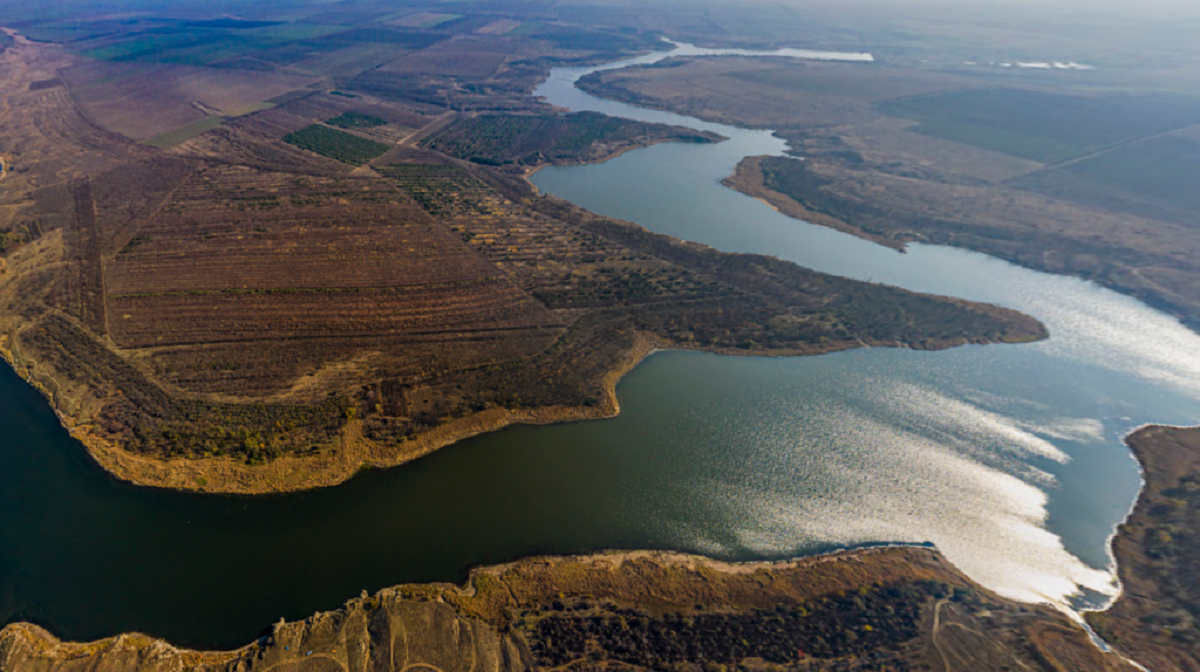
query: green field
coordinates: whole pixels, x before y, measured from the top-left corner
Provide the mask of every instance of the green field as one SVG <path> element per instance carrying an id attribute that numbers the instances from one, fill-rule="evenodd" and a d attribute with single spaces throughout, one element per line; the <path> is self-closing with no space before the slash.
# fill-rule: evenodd
<path id="1" fill-rule="evenodd" d="M 1156 134 L 1200 121 L 1200 105 L 1193 99 L 1163 95 L 1116 95 L 1098 96 L 1064 95 L 1017 89 L 989 89 L 951 92 L 885 101 L 875 107 L 884 114 L 918 121 L 913 131 L 1045 163 L 1055 163 L 1101 150 L 1129 140 Z"/>
<path id="2" fill-rule="evenodd" d="M 1195 182 L 1200 170 L 1200 141 L 1170 136 L 1165 136 L 1127 145 L 1081 161 L 1023 176 L 1011 183 L 1015 186 L 1105 209 L 1200 226 L 1200 190 Z"/>
<path id="3" fill-rule="evenodd" d="M 133 61 L 265 70 L 302 61 L 320 63 L 323 56 L 341 51 L 340 62 L 328 64 L 326 75 L 351 74 L 380 65 L 409 51 L 423 49 L 449 36 L 411 28 L 375 26 L 357 27 L 322 21 L 251 21 L 225 18 L 205 21 L 148 18 L 143 20 L 49 21 L 34 22 L 21 28 L 22 33 L 34 40 L 65 43 L 72 52 L 97 60 Z M 443 15 L 445 20 L 457 19 L 459 15 Z"/>
<path id="4" fill-rule="evenodd" d="M 216 128 L 224 122 L 227 117 L 219 116 L 208 116 L 187 125 L 159 135 L 144 141 L 144 144 L 159 148 L 168 148 L 179 144 Z"/>
<path id="5" fill-rule="evenodd" d="M 121 28 L 109 22 L 91 22 L 61 21 L 27 25 L 22 27 L 20 33 L 31 40 L 47 42 L 68 42 L 92 39 L 121 32 Z"/>
<path id="6" fill-rule="evenodd" d="M 385 144 L 366 139 L 321 125 L 312 125 L 283 137 L 283 141 L 309 151 L 353 165 L 363 165 L 392 148 Z"/>
<path id="7" fill-rule="evenodd" d="M 353 111 L 349 111 L 326 121 L 326 124 L 346 129 L 357 129 L 372 128 L 388 124 L 386 120 L 373 116 Z"/>

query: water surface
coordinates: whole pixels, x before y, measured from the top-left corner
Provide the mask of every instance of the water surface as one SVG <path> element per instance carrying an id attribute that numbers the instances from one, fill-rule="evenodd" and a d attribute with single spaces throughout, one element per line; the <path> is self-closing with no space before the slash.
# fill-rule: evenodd
<path id="1" fill-rule="evenodd" d="M 580 71 L 556 71 L 544 90 L 557 104 L 713 129 L 733 139 L 718 145 L 657 145 L 597 166 L 544 170 L 535 177 L 540 187 L 597 210 L 731 251 L 768 252 L 829 272 L 1005 304 L 1041 318 L 1054 334 L 1048 342 L 1024 345 L 970 346 L 937 353 L 875 349 L 796 359 L 734 358 L 682 352 L 657 353 L 631 373 L 617 389 L 624 413 L 617 419 L 546 427 L 516 427 L 463 442 L 399 469 L 367 473 L 340 487 L 293 495 L 250 498 L 200 496 L 138 488 L 115 482 L 95 466 L 61 428 L 43 400 L 5 367 L 0 374 L 0 620 L 36 620 L 64 637 L 83 639 L 137 630 L 200 646 L 240 646 L 269 623 L 335 607 L 352 595 L 402 582 L 463 579 L 467 568 L 539 553 L 574 553 L 606 548 L 673 548 L 740 560 L 782 557 L 866 542 L 931 541 L 981 583 L 1022 599 L 1064 599 L 1083 585 L 1107 595 L 1114 591 L 1105 541 L 1136 496 L 1138 471 L 1119 437 L 1143 422 L 1188 423 L 1200 418 L 1200 338 L 1163 314 L 1083 281 L 1031 272 L 975 253 L 917 245 L 906 256 L 830 230 L 798 223 L 718 185 L 743 155 L 781 152 L 784 145 L 770 134 L 723 127 L 589 98 L 570 85 Z"/>
<path id="2" fill-rule="evenodd" d="M 877 352 L 759 364 L 783 377 L 764 379 L 752 421 L 738 414 L 733 439 L 758 451 L 772 468 L 757 467 L 742 489 L 714 489 L 715 506 L 739 511 L 747 523 L 742 545 L 776 553 L 798 537 L 849 544 L 869 540 L 931 540 L 976 579 L 1001 593 L 1021 599 L 1069 600 L 1081 586 L 1111 597 L 1114 592 L 1107 541 L 1136 494 L 1137 469 L 1119 438 L 1137 424 L 1151 422 L 1195 423 L 1200 399 L 1200 338 L 1174 320 L 1133 300 L 1078 279 L 1042 274 L 965 250 L 913 244 L 906 255 L 829 229 L 799 222 L 719 185 L 745 155 L 782 154 L 787 144 L 769 131 L 747 130 L 593 97 L 573 85 L 593 68 L 557 69 L 537 93 L 558 106 L 711 131 L 731 138 L 718 145 L 658 145 L 598 165 L 548 168 L 533 177 L 539 187 L 594 211 L 634 221 L 654 230 L 731 251 L 771 254 L 824 272 L 1005 305 L 1038 317 L 1048 325 L 1053 338 L 1037 345 L 972 347 L 943 353 Z M 786 464 L 797 470 L 788 480 L 764 478 Z M 669 56 L 656 54 L 629 62 L 646 64 Z M 710 362 L 697 357 L 694 366 L 708 369 Z M 693 544 L 705 543 L 704 533 L 696 532 Z M 813 402 L 799 404 L 802 390 Z"/>

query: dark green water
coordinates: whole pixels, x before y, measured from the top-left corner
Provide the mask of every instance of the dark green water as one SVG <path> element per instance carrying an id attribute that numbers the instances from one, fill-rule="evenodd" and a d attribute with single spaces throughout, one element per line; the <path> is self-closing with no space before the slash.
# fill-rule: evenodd
<path id="1" fill-rule="evenodd" d="M 1077 280 L 1043 275 L 968 252 L 919 246 L 904 256 L 831 231 L 794 222 L 717 184 L 740 156 L 780 147 L 770 136 L 719 127 L 732 141 L 713 146 L 655 146 L 601 165 L 541 171 L 537 184 L 595 210 L 729 250 L 764 251 L 826 271 L 1010 305 L 1045 320 L 1054 337 L 1046 342 L 1017 346 L 967 347 L 936 353 L 878 349 L 798 359 L 728 358 L 692 353 L 655 354 L 623 381 L 618 391 L 624 413 L 617 419 L 549 427 L 517 427 L 463 442 L 400 469 L 364 474 L 341 487 L 296 495 L 249 498 L 204 497 L 135 488 L 107 478 L 61 428 L 41 397 L 6 369 L 0 370 L 0 621 L 35 620 L 63 637 L 85 639 L 139 629 L 189 646 L 224 647 L 244 644 L 271 622 L 335 607 L 351 596 L 397 583 L 464 579 L 467 568 L 542 553 L 573 553 L 608 548 L 674 548 L 734 559 L 774 558 L 864 542 L 932 542 L 983 584 L 1020 599 L 1068 600 L 1080 585 L 1107 595 L 1115 592 L 1106 541 L 1136 496 L 1138 473 L 1120 437 L 1143 422 L 1187 423 L 1200 418 L 1200 337 L 1137 302 Z M 574 95 L 569 72 L 559 71 L 563 95 Z M 581 110 L 594 103 L 584 97 L 566 102 Z M 626 106 L 608 111 L 633 116 L 641 112 Z"/>

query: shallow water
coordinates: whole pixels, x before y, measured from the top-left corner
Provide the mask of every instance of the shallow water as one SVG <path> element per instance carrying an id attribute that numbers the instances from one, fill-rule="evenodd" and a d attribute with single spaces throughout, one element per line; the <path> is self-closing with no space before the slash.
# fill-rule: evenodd
<path id="1" fill-rule="evenodd" d="M 781 557 L 839 546 L 884 541 L 933 541 L 977 580 L 1022 599 L 1062 598 L 1079 584 L 1113 592 L 1105 540 L 1135 498 L 1137 470 L 1119 437 L 1141 422 L 1193 423 L 1200 415 L 1200 337 L 1135 301 L 1077 280 L 1034 273 L 984 256 L 952 249 L 915 246 L 907 256 L 832 231 L 795 222 L 717 184 L 743 155 L 782 151 L 782 143 L 768 134 L 705 125 L 735 139 L 718 145 L 657 145 L 597 166 L 546 170 L 536 175 L 539 186 L 591 208 L 732 251 L 764 251 L 832 272 L 1011 305 L 1045 320 L 1054 338 L 1030 345 L 971 346 L 937 353 L 879 349 L 793 359 L 731 358 L 684 352 L 657 353 L 631 373 L 617 389 L 624 412 L 617 419 L 546 427 L 516 427 L 462 442 L 402 468 L 364 474 L 340 487 L 293 495 L 252 498 L 197 496 L 132 487 L 109 479 L 62 430 L 42 398 L 5 367 L 0 373 L 0 621 L 31 619 L 63 636 L 80 640 L 136 629 L 189 645 L 229 647 L 245 643 L 271 622 L 335 607 L 354 594 L 403 582 L 463 579 L 467 568 L 540 553 L 576 553 L 605 548 L 674 548 L 742 560 Z M 549 84 L 580 110 L 592 103 L 570 85 L 571 72 L 557 71 Z M 644 111 L 597 101 L 610 112 L 642 115 Z"/>

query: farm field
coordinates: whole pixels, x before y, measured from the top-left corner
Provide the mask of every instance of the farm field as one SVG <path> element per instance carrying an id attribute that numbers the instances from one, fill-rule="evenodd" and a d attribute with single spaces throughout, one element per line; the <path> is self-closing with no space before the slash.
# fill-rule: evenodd
<path id="1" fill-rule="evenodd" d="M 898 96 L 914 96 L 935 92 L 947 86 L 962 87 L 977 86 L 978 82 L 951 74 L 882 68 L 863 67 L 859 64 L 810 62 L 800 62 L 793 59 L 728 58 L 669 58 L 652 65 L 590 74 L 579 82 L 580 88 L 596 95 L 680 112 L 721 123 L 784 130 L 868 122 L 879 116 L 871 110 L 871 102 Z"/>
<path id="2" fill-rule="evenodd" d="M 1160 219 L 1200 227 L 1200 192 L 1195 187 L 1194 170 L 1200 163 L 1200 138 L 1194 133 L 1174 133 L 1125 145 L 1082 160 L 1022 176 L 1013 181 L 1013 185 L 1053 197 L 1067 199 L 1107 210 Z"/>
<path id="3" fill-rule="evenodd" d="M 309 151 L 353 165 L 362 165 L 386 153 L 390 147 L 384 144 L 320 125 L 313 125 L 284 136 L 283 141 Z"/>
<path id="4" fill-rule="evenodd" d="M 191 139 L 216 128 L 226 120 L 221 116 L 214 115 L 204 117 L 186 125 L 144 140 L 145 144 L 158 148 L 169 148 Z"/>
<path id="5" fill-rule="evenodd" d="M 378 67 L 411 52 L 412 48 L 402 44 L 379 42 L 366 42 L 362 43 L 350 43 L 334 50 L 311 54 L 306 58 L 287 64 L 290 70 L 306 72 L 328 77 L 352 77 L 361 73 Z"/>
<path id="6" fill-rule="evenodd" d="M 493 76 L 519 47 L 513 44 L 492 39 L 456 39 L 440 43 L 398 59 L 382 67 L 380 71 L 451 77 L 484 78 Z"/>
<path id="7" fill-rule="evenodd" d="M 206 116 L 221 115 L 236 116 L 273 97 L 306 87 L 316 81 L 314 77 L 241 70 L 222 70 L 181 66 L 117 62 L 93 61 L 66 68 L 62 71 L 62 78 L 73 98 L 88 117 L 103 128 L 137 140 L 146 140 L 197 122 Z"/>
<path id="8" fill-rule="evenodd" d="M 1161 133 L 1200 122 L 1200 112 L 1193 101 L 1182 97 L 1117 95 L 1109 96 L 1055 94 L 1015 89 L 985 89 L 972 91 L 945 93 L 882 102 L 876 108 L 885 114 L 918 122 L 913 131 L 1015 155 L 1044 163 L 1053 163 L 1082 156 L 1129 140 Z"/>
<path id="9" fill-rule="evenodd" d="M 389 25 L 393 25 L 414 28 L 434 28 L 442 24 L 462 18 L 461 14 L 442 13 L 434 12 L 418 12 L 403 14 L 397 17 L 385 20 Z"/>

